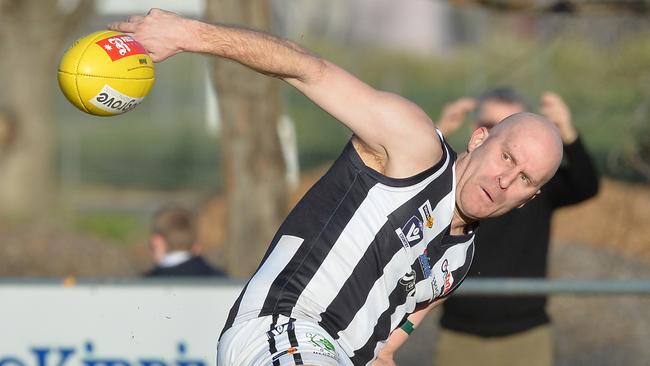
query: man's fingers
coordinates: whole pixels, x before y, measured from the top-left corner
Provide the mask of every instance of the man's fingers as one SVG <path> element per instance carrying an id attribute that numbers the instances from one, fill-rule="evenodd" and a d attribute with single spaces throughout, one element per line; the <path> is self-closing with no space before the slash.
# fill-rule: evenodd
<path id="1" fill-rule="evenodd" d="M 141 22 L 144 18 L 143 16 L 131 16 L 128 18 L 128 22 L 133 23 L 137 23 Z"/>
<path id="2" fill-rule="evenodd" d="M 127 33 L 135 33 L 137 23 L 125 22 L 113 22 L 108 25 L 108 29 L 115 31 L 117 31 Z"/>
<path id="3" fill-rule="evenodd" d="M 557 94 L 553 92 L 547 91 L 542 94 L 541 100 L 541 104 L 558 105 L 562 105 L 564 102 L 562 98 Z"/>
<path id="4" fill-rule="evenodd" d="M 469 111 L 474 109 L 476 104 L 475 100 L 473 98 L 466 97 L 459 99 L 453 103 L 453 107 L 458 110 L 464 112 Z"/>
<path id="5" fill-rule="evenodd" d="M 167 13 L 168 12 L 158 8 L 151 8 L 147 14 L 148 15 L 154 15 L 163 13 Z"/>

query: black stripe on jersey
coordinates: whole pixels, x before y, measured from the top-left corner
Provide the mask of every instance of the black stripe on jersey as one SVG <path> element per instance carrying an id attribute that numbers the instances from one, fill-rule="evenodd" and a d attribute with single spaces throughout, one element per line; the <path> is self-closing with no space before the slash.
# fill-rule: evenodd
<path id="1" fill-rule="evenodd" d="M 295 319 L 291 318 L 290 319 L 288 330 L 288 336 L 290 343 L 291 347 L 298 347 L 298 343 L 295 332 L 295 328 L 296 327 L 292 326 L 295 321 Z M 295 352 L 297 353 L 293 353 L 294 362 L 298 365 L 302 365 L 304 364 L 301 356 L 299 352 Z"/>
<path id="2" fill-rule="evenodd" d="M 384 274 L 381 265 L 389 262 L 396 252 L 403 249 L 392 225 L 387 221 L 378 232 L 373 241 L 369 246 L 350 276 L 345 282 L 336 296 L 324 312 L 320 314 L 321 320 L 318 324 L 337 339 L 337 333 L 347 327 L 361 307 L 366 303 L 367 296 L 378 278 Z"/>
<path id="3" fill-rule="evenodd" d="M 238 297 L 233 305 L 230 310 L 228 317 L 219 337 L 219 341 L 220 340 L 224 333 L 226 331 L 231 328 L 237 315 L 239 308 L 240 305 L 245 292 L 248 286 L 248 282 L 246 285 L 240 293 Z"/>
<path id="4" fill-rule="evenodd" d="M 278 313 L 289 316 L 299 297 L 302 292 L 318 270 L 359 206 L 363 203 L 371 186 L 358 177 L 360 173 L 356 171 L 347 188 L 329 214 L 317 228 L 318 232 L 308 233 L 303 243 L 286 266 L 275 279 L 264 302 L 260 316 Z M 302 209 L 295 211 L 290 215 L 299 215 L 291 220 L 295 225 L 301 224 L 306 226 L 295 230 L 314 230 L 310 225 L 299 218 L 302 214 L 312 217 L 313 213 L 304 211 L 317 203 L 315 197 L 308 201 Z M 282 228 L 279 230 L 285 234 L 291 234 L 293 228 Z M 329 192 L 320 192 L 327 195 Z"/>
<path id="5" fill-rule="evenodd" d="M 379 341 L 387 339 L 391 331 L 391 316 L 395 311 L 398 305 L 403 304 L 406 298 L 406 294 L 400 286 L 398 286 L 393 290 L 389 296 L 389 306 L 387 310 L 383 312 L 379 318 L 371 336 L 367 341 L 365 345 L 355 351 L 354 356 L 350 358 L 354 365 L 366 365 L 369 361 L 373 359 L 376 346 Z"/>
<path id="6" fill-rule="evenodd" d="M 272 337 L 268 337 L 269 349 L 270 354 L 272 355 L 276 353 L 277 349 L 275 343 L 275 338 L 271 336 Z M 269 329 L 269 332 L 272 332 L 276 326 L 278 319 L 278 315 L 273 315 L 272 320 L 272 322 Z M 273 358 L 273 366 L 280 366 L 280 364 L 279 359 L 275 358 L 274 360 Z"/>

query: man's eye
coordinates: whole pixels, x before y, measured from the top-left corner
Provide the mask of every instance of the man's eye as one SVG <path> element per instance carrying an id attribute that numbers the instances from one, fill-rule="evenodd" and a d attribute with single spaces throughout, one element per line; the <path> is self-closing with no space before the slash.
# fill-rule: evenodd
<path id="1" fill-rule="evenodd" d="M 520 176 L 521 180 L 525 182 L 525 183 L 529 183 L 530 181 L 528 177 L 524 174 L 521 174 Z"/>
<path id="2" fill-rule="evenodd" d="M 505 154 L 507 153 L 502 153 L 502 156 L 503 160 L 508 160 L 510 159 L 509 155 Z"/>

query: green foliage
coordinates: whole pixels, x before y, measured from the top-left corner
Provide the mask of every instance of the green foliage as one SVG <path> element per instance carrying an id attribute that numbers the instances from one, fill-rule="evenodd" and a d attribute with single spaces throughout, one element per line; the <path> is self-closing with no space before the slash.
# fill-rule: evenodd
<path id="1" fill-rule="evenodd" d="M 145 237 L 146 233 L 143 229 L 147 226 L 139 216 L 122 213 L 103 213 L 98 212 L 94 213 L 87 213 L 82 216 L 76 218 L 74 225 L 78 231 L 100 238 L 108 239 L 118 244 L 127 245 L 131 245 L 135 238 L 141 239 Z"/>

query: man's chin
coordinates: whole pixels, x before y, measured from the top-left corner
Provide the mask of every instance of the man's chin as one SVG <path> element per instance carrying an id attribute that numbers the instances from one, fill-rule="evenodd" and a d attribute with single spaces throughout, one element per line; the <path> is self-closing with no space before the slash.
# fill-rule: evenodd
<path id="1" fill-rule="evenodd" d="M 471 222 L 489 218 L 497 217 L 506 213 L 511 210 L 501 206 L 495 207 L 497 205 L 477 205 L 474 207 L 467 207 L 465 206 L 463 210 L 459 209 L 462 218 L 467 222 Z"/>
<path id="2" fill-rule="evenodd" d="M 505 208 L 502 207 L 490 213 L 488 216 L 484 217 L 485 218 L 493 218 L 501 216 L 509 212 L 517 209 L 519 207 Z"/>
<path id="3" fill-rule="evenodd" d="M 476 215 L 476 213 L 471 210 L 466 210 L 458 209 L 458 213 L 462 220 L 466 223 L 470 223 L 476 221 L 481 219 Z"/>
<path id="4" fill-rule="evenodd" d="M 474 221 L 491 218 L 501 216 L 501 215 L 506 212 L 500 212 L 500 210 L 485 208 L 486 209 L 477 210 L 473 211 L 469 210 L 465 213 L 465 217 L 469 218 L 471 220 L 469 221 Z"/>

